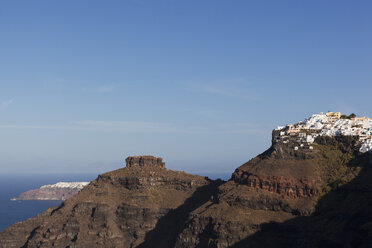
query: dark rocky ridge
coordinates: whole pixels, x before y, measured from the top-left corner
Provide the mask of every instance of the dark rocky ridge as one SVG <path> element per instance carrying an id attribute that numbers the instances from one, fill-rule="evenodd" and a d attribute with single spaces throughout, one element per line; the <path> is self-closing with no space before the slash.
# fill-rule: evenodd
<path id="1" fill-rule="evenodd" d="M 312 150 L 306 149 L 294 150 L 295 140 L 285 144 L 277 141 L 274 130 L 272 145 L 267 151 L 236 169 L 229 181 L 212 181 L 200 176 L 165 169 L 162 160 L 154 157 L 134 157 L 126 159 L 128 167 L 100 175 L 78 194 L 56 208 L 52 208 L 32 219 L 13 225 L 0 233 L 0 247 L 169 247 L 370 247 L 372 239 L 372 206 L 371 177 L 372 159 L 371 154 L 359 154 L 359 145 L 353 138 L 341 137 L 318 139 Z"/>

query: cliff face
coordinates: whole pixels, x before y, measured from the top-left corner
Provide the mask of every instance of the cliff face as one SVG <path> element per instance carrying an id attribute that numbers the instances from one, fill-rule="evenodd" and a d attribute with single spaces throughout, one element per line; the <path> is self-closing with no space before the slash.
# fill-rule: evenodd
<path id="1" fill-rule="evenodd" d="M 358 157 L 356 161 L 353 161 L 353 166 L 358 165 L 363 168 L 358 175 L 348 183 L 338 186 L 320 198 L 316 205 L 315 211 L 312 215 L 295 218 L 283 222 L 262 224 L 259 231 L 252 235 L 248 236 L 235 244 L 233 248 L 246 247 L 306 247 L 363 247 L 368 248 L 372 247 L 372 154 L 365 154 Z"/>
<path id="2" fill-rule="evenodd" d="M 371 178 L 372 154 L 359 154 L 359 144 L 356 137 L 319 137 L 311 147 L 302 147 L 296 143 L 298 137 L 289 137 L 290 141 L 285 143 L 276 139 L 277 132 L 273 131 L 273 144 L 268 150 L 236 169 L 232 176 L 231 180 L 218 187 L 219 192 L 214 200 L 203 205 L 193 212 L 182 233 L 177 238 L 177 247 L 348 247 L 352 247 L 356 244 L 367 247 L 372 236 L 372 226 L 370 221 L 372 216 L 370 182 Z M 349 222 L 353 222 L 354 229 L 350 235 L 348 234 Z M 345 194 L 356 201 L 344 200 L 345 190 L 349 193 Z M 342 208 L 338 209 L 338 204 L 343 204 Z M 359 216 L 357 221 L 351 216 Z M 348 214 L 348 208 L 353 210 Z M 345 221 L 338 219 L 346 217 Z"/>
<path id="3" fill-rule="evenodd" d="M 370 185 L 372 161 L 371 154 L 360 154 L 358 141 L 351 137 L 318 138 L 311 147 L 303 147 L 296 144 L 296 137 L 285 143 L 277 138 L 278 132 L 273 131 L 273 144 L 267 151 L 236 169 L 229 181 L 212 181 L 203 177 L 165 169 L 161 159 L 149 156 L 127 158 L 127 167 L 101 175 L 79 193 L 56 208 L 52 208 L 32 219 L 13 225 L 0 233 L 0 247 L 180 247 L 299 247 L 344 247 L 357 245 L 367 248 L 372 236 L 372 205 Z M 352 223 L 351 237 L 346 233 Z"/>

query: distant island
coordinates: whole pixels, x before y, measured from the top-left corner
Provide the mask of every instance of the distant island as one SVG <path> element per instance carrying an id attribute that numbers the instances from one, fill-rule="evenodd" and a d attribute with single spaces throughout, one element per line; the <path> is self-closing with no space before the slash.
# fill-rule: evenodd
<path id="1" fill-rule="evenodd" d="M 11 201 L 24 200 L 53 200 L 62 201 L 67 199 L 75 195 L 87 185 L 90 183 L 88 182 L 59 182 L 55 184 L 41 186 L 39 189 L 33 189 L 22 193 L 16 198 L 12 198 Z"/>

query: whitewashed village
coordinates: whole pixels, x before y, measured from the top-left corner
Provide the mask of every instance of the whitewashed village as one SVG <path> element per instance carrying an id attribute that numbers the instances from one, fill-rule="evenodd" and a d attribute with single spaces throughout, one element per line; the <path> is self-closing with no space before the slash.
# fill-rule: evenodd
<path id="1" fill-rule="evenodd" d="M 67 188 L 70 189 L 76 189 L 80 190 L 84 188 L 85 186 L 89 184 L 89 182 L 59 182 L 55 184 L 45 185 L 41 186 L 40 189 L 45 189 L 49 188 L 52 189 L 56 188 L 63 189 Z"/>
<path id="2" fill-rule="evenodd" d="M 290 124 L 283 126 L 278 126 L 275 130 L 279 132 L 279 136 L 277 138 L 276 142 L 289 143 L 289 138 L 297 137 L 296 146 L 294 146 L 293 150 L 306 149 L 313 149 L 312 144 L 317 136 L 336 136 L 340 135 L 351 136 L 358 136 L 361 143 L 360 151 L 361 153 L 370 152 L 372 153 L 372 118 L 364 117 L 357 117 L 354 115 L 347 116 L 343 115 L 339 112 L 334 112 L 322 113 L 318 114 L 315 114 L 301 122 L 292 125 Z"/>

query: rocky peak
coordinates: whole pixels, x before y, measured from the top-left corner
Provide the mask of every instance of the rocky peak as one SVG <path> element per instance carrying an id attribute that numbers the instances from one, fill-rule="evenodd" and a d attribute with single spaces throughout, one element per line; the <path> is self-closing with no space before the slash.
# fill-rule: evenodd
<path id="1" fill-rule="evenodd" d="M 126 158 L 126 167 L 144 167 L 149 166 L 154 167 L 165 168 L 165 164 L 160 157 L 148 156 L 131 156 Z"/>

